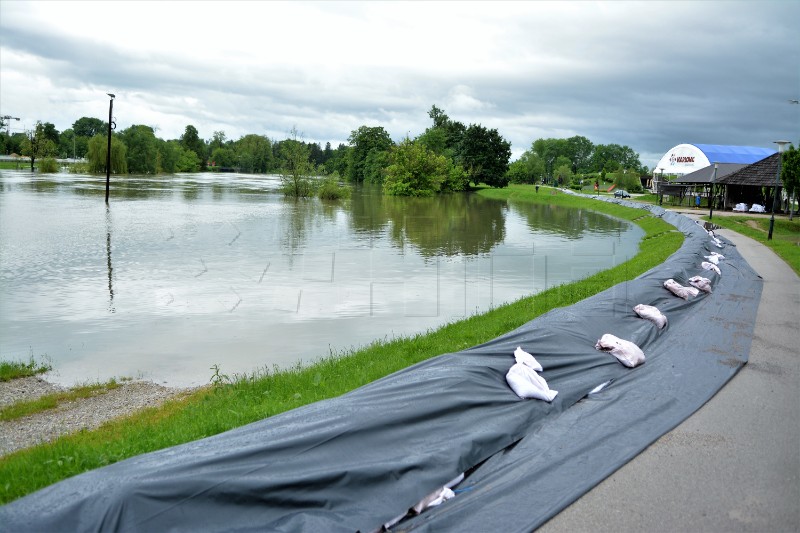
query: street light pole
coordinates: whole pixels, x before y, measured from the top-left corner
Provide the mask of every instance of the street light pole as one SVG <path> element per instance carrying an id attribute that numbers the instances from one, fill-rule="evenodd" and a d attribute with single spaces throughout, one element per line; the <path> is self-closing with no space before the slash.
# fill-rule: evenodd
<path id="1" fill-rule="evenodd" d="M 713 219 L 713 212 L 714 194 L 714 190 L 718 167 L 718 163 L 714 161 L 714 170 L 711 183 L 711 191 L 709 201 L 710 210 L 709 219 Z"/>
<path id="2" fill-rule="evenodd" d="M 790 141 L 780 140 L 782 141 L 774 141 L 775 144 L 778 144 L 778 162 L 776 174 L 775 191 L 774 189 L 772 213 L 770 220 L 768 235 L 768 240 L 772 240 L 775 215 L 778 203 L 778 191 L 780 174 L 782 162 L 782 153 L 785 145 L 790 143 Z"/>
<path id="3" fill-rule="evenodd" d="M 108 129 L 107 152 L 106 163 L 107 177 L 106 181 L 105 202 L 107 204 L 109 203 L 110 181 L 111 152 L 112 119 L 113 103 L 115 96 L 115 94 L 107 93 L 110 98 L 109 107 Z"/>

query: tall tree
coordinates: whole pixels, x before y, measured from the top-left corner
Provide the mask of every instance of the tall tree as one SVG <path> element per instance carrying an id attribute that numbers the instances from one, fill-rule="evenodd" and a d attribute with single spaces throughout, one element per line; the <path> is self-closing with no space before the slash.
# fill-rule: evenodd
<path id="1" fill-rule="evenodd" d="M 585 173 L 589 172 L 591 157 L 594 147 L 593 143 L 585 137 L 581 136 L 574 136 L 566 140 L 569 154 L 564 154 L 571 158 L 572 166 L 572 171 L 576 173 Z"/>
<path id="2" fill-rule="evenodd" d="M 458 162 L 466 169 L 474 183 L 482 182 L 493 187 L 503 187 L 508 185 L 508 179 L 506 174 L 511 153 L 509 142 L 502 138 L 496 129 L 488 129 L 480 125 L 471 124 L 465 131 L 458 149 Z"/>
<path id="3" fill-rule="evenodd" d="M 242 172 L 251 173 L 265 173 L 274 170 L 273 157 L 273 146 L 270 140 L 264 136 L 252 134 L 248 134 L 239 139 L 235 144 L 235 150 L 237 154 L 238 164 Z"/>
<path id="4" fill-rule="evenodd" d="M 88 142 L 86 158 L 87 160 L 89 172 L 96 173 L 106 173 L 106 167 L 108 143 L 107 135 L 99 134 L 91 138 Z M 111 151 L 111 172 L 115 174 L 124 174 L 128 172 L 127 165 L 127 149 L 125 144 L 116 133 L 112 136 Z"/>
<path id="5" fill-rule="evenodd" d="M 206 148 L 205 143 L 199 136 L 197 129 L 192 125 L 187 125 L 183 134 L 180 139 L 180 143 L 182 147 L 195 153 L 202 166 L 205 167 L 206 157 Z"/>
<path id="6" fill-rule="evenodd" d="M 158 144 L 153 128 L 145 125 L 134 125 L 121 132 L 120 135 L 127 148 L 127 163 L 128 171 L 132 173 L 143 174 L 156 174 L 158 165 Z"/>
<path id="7" fill-rule="evenodd" d="M 447 159 L 442 155 L 438 155 L 426 148 L 424 144 L 406 139 L 390 151 L 390 163 L 386 169 L 386 177 L 382 186 L 386 194 L 398 196 L 430 196 L 440 191 L 444 182 L 448 177 L 448 170 Z"/>
<path id="8" fill-rule="evenodd" d="M 57 141 L 53 141 L 48 135 L 48 129 L 45 124 L 52 126 L 52 124 L 39 122 L 38 120 L 33 130 L 26 132 L 25 137 L 22 142 L 21 148 L 22 154 L 30 157 L 31 167 L 31 172 L 33 172 L 35 167 L 35 161 L 37 158 L 54 157 L 57 153 Z"/>
<path id="9" fill-rule="evenodd" d="M 781 173 L 781 179 L 784 185 L 790 204 L 789 210 L 790 216 L 790 220 L 793 219 L 793 212 L 794 200 L 798 195 L 798 191 L 800 191 L 800 151 L 791 145 L 788 150 L 781 155 L 782 164 Z"/>
<path id="10" fill-rule="evenodd" d="M 75 135 L 88 138 L 92 138 L 96 135 L 106 133 L 108 128 L 107 123 L 99 119 L 90 117 L 82 117 L 73 123 L 72 130 L 74 131 Z"/>
<path id="11" fill-rule="evenodd" d="M 294 127 L 290 133 L 290 137 L 281 143 L 280 173 L 283 193 L 287 196 L 296 197 L 307 197 L 313 195 L 313 177 L 316 172 L 316 167 L 310 160 L 310 146 L 300 140 L 300 135 Z"/>
<path id="12" fill-rule="evenodd" d="M 356 130 L 352 131 L 348 140 L 352 149 L 349 152 L 346 176 L 348 180 L 356 182 L 364 181 L 365 177 L 365 163 L 370 152 L 374 150 L 381 151 L 388 151 L 394 144 L 389 135 L 383 127 L 374 127 L 362 126 Z"/>

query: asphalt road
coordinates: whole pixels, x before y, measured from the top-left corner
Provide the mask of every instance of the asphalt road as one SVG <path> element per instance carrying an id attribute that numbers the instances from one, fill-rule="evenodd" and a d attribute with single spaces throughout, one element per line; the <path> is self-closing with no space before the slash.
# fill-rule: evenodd
<path id="1" fill-rule="evenodd" d="M 800 531 L 800 279 L 785 262 L 760 243 L 731 231 L 721 229 L 715 231 L 734 243 L 741 254 L 764 281 L 748 364 L 700 410 L 540 528 L 541 533 L 571 532 L 795 532 Z"/>

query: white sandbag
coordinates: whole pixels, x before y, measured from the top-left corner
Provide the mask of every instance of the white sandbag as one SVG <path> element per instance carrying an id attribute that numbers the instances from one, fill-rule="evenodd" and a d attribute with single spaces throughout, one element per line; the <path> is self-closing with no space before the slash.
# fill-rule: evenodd
<path id="1" fill-rule="evenodd" d="M 748 204 L 744 203 L 737 203 L 735 207 L 734 206 L 733 211 L 738 212 L 747 212 L 748 210 Z"/>
<path id="2" fill-rule="evenodd" d="M 704 256 L 708 261 L 708 262 L 718 265 L 719 260 L 718 256 L 714 255 L 710 255 L 708 256 Z"/>
<path id="3" fill-rule="evenodd" d="M 701 267 L 706 270 L 714 271 L 715 272 L 719 275 L 721 275 L 721 272 L 717 265 L 714 264 L 709 262 L 705 261 L 701 263 Z"/>
<path id="4" fill-rule="evenodd" d="M 710 251 L 710 256 L 714 256 L 715 257 L 719 260 L 725 260 L 725 256 L 717 252 L 713 251 L 711 253 Z"/>
<path id="5" fill-rule="evenodd" d="M 766 212 L 765 207 L 759 204 L 753 204 L 749 210 L 749 212 L 765 213 Z"/>
<path id="6" fill-rule="evenodd" d="M 521 347 L 517 347 L 514 353 L 515 359 L 517 363 L 523 364 L 537 371 L 541 371 L 544 369 L 539 362 L 535 359 L 533 355 L 521 349 Z"/>
<path id="7" fill-rule="evenodd" d="M 687 287 L 683 286 L 672 279 L 669 279 L 664 282 L 664 287 L 677 296 L 686 300 L 690 297 L 697 296 L 699 293 L 699 289 L 692 287 Z"/>
<path id="8" fill-rule="evenodd" d="M 644 304 L 638 304 L 633 309 L 636 314 L 641 318 L 649 320 L 655 324 L 659 329 L 663 329 L 667 324 L 667 317 L 656 307 Z"/>
<path id="9" fill-rule="evenodd" d="M 550 402 L 556 397 L 557 391 L 551 390 L 547 384 L 545 379 L 539 375 L 536 371 L 526 365 L 519 363 L 515 363 L 510 369 L 506 376 L 507 381 L 512 390 L 522 399 L 538 399 Z"/>
<path id="10" fill-rule="evenodd" d="M 712 293 L 711 282 L 708 278 L 699 276 L 694 276 L 688 280 L 690 284 L 700 290 L 708 293 Z"/>
<path id="11" fill-rule="evenodd" d="M 464 478 L 464 474 L 462 473 L 442 487 L 432 492 L 411 508 L 411 512 L 418 514 L 431 507 L 437 506 L 446 501 L 453 498 L 456 494 L 450 488 L 461 482 Z"/>
<path id="12" fill-rule="evenodd" d="M 431 507 L 437 506 L 446 501 L 455 497 L 455 493 L 451 489 L 463 480 L 465 476 L 463 472 L 442 487 L 437 489 L 426 496 L 406 512 L 397 516 L 384 524 L 382 528 L 378 528 L 372 532 L 375 533 L 388 530 L 407 516 L 409 512 L 415 514 L 419 514 Z"/>
<path id="13" fill-rule="evenodd" d="M 633 368 L 645 362 L 645 356 L 641 349 L 634 343 L 617 337 L 611 334 L 604 334 L 597 342 L 595 346 L 596 349 L 609 352 L 613 355 L 625 366 Z"/>

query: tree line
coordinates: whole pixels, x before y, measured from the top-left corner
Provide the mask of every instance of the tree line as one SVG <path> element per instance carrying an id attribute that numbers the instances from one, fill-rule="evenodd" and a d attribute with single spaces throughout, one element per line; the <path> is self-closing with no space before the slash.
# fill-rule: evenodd
<path id="1" fill-rule="evenodd" d="M 309 177 L 327 175 L 353 183 L 379 183 L 387 194 L 415 196 L 466 190 L 474 183 L 503 188 L 509 183 L 570 182 L 591 174 L 604 175 L 622 170 L 633 178 L 648 170 L 639 163 L 639 156 L 630 147 L 617 145 L 595 145 L 585 137 L 577 136 L 566 139 L 538 139 L 514 162 L 510 163 L 510 144 L 498 131 L 479 124 L 466 124 L 452 119 L 434 104 L 428 113 L 431 123 L 420 136 L 395 142 L 383 127 L 364 125 L 351 132 L 347 143 L 341 143 L 335 148 L 330 144 L 306 143 L 294 129 L 286 140 L 275 141 L 264 135 L 248 134 L 236 140 L 228 139 L 224 131 L 215 131 L 209 140 L 202 139 L 193 125 L 187 125 L 179 139 L 162 140 L 153 127 L 137 124 L 111 135 L 111 172 L 118 174 L 150 174 L 226 170 L 248 173 L 276 173 L 284 176 L 296 195 L 305 196 Z M 0 152 L 30 156 L 32 169 L 36 160 L 54 157 L 84 159 L 87 172 L 105 173 L 108 123 L 96 118 L 81 117 L 67 130 L 59 133 L 53 124 L 39 121 L 30 132 L 12 134 L 0 133 Z"/>

